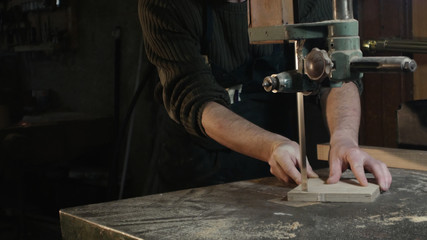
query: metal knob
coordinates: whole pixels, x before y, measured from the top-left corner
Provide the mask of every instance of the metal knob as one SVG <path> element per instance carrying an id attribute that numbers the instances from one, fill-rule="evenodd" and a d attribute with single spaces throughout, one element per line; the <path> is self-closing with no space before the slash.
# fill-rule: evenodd
<path id="1" fill-rule="evenodd" d="M 270 76 L 265 77 L 262 84 L 263 87 L 266 92 L 271 92 L 275 93 L 280 92 L 286 92 L 291 88 L 292 84 L 292 76 L 287 72 L 283 72 L 278 74 L 274 74 Z"/>
<path id="2" fill-rule="evenodd" d="M 304 71 L 305 73 L 310 79 L 315 81 L 322 80 L 330 75 L 333 65 L 333 63 L 325 50 L 321 50 L 317 48 L 313 48 L 311 52 L 306 56 L 304 63 Z"/>

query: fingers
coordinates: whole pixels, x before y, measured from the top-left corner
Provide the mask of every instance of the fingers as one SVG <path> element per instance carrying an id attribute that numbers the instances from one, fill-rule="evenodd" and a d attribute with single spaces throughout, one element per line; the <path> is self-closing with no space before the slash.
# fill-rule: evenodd
<path id="1" fill-rule="evenodd" d="M 319 177 L 313 170 L 308 160 L 308 158 L 306 158 L 306 162 L 307 176 L 310 178 L 317 178 Z M 298 165 L 301 170 L 302 168 L 302 162 L 298 161 Z M 299 161 L 299 158 L 298 159 Z"/>
<path id="2" fill-rule="evenodd" d="M 348 152 L 346 157 L 348 162 L 350 165 L 352 171 L 356 178 L 362 186 L 367 186 L 368 182 L 365 173 L 365 164 L 366 158 L 368 155 L 356 149 L 353 149 Z"/>
<path id="3" fill-rule="evenodd" d="M 330 168 L 330 175 L 326 183 L 334 183 L 338 182 L 340 178 L 343 170 L 347 169 L 348 163 L 350 166 L 352 171 L 356 178 L 362 186 L 367 186 L 368 182 L 365 174 L 365 170 L 371 172 L 375 177 L 379 186 L 382 191 L 387 191 L 391 185 L 392 179 L 391 175 L 386 165 L 380 161 L 373 158 L 365 152 L 358 149 L 349 149 L 343 156 L 335 157 L 335 153 L 331 153 Z"/>
<path id="4" fill-rule="evenodd" d="M 375 177 L 379 186 L 382 191 L 387 191 L 391 184 L 392 178 L 390 173 L 387 167 L 384 163 L 373 158 L 366 153 L 362 151 L 358 151 L 358 153 L 353 156 L 350 153 L 350 158 L 361 158 L 359 155 L 362 156 L 362 160 L 352 159 L 351 163 L 351 167 L 353 172 L 358 180 L 362 186 L 368 185 L 364 170 L 365 169 L 372 173 Z"/>
<path id="5" fill-rule="evenodd" d="M 372 158 L 369 158 L 366 163 L 366 167 L 365 168 L 374 175 L 377 180 L 379 186 L 382 191 L 387 191 L 390 187 L 392 181 L 392 177 L 387 167 L 383 162 L 376 160 Z"/>
<path id="6" fill-rule="evenodd" d="M 271 174 L 272 174 L 278 178 L 279 179 L 286 183 L 289 183 L 290 181 L 290 180 L 286 173 L 279 167 L 272 167 L 271 165 L 270 170 Z"/>
<path id="7" fill-rule="evenodd" d="M 342 169 L 341 164 L 337 161 L 330 161 L 330 170 L 329 177 L 326 182 L 328 183 L 326 184 L 333 184 L 337 183 L 340 179 L 342 174 Z"/>
<path id="8" fill-rule="evenodd" d="M 269 162 L 271 168 L 270 171 L 271 173 L 280 179 L 288 183 L 292 181 L 297 184 L 301 184 L 301 174 L 297 167 L 298 165 L 301 169 L 301 161 L 299 161 L 299 151 L 298 144 L 285 144 L 278 147 Z M 309 163 L 307 161 L 307 176 L 310 177 L 319 177 L 313 170 Z"/>
<path id="9" fill-rule="evenodd" d="M 285 181 L 285 182 L 289 182 L 291 180 L 297 184 L 301 184 L 302 180 L 302 177 L 300 172 L 296 167 L 294 163 L 294 161 L 279 161 L 279 165 L 280 167 L 276 170 L 271 170 L 272 174 L 276 176 L 278 176 L 274 173 L 276 173 L 281 176 L 279 178 Z M 319 176 L 314 172 L 312 168 L 307 161 L 307 176 L 310 178 L 318 178 Z"/>
<path id="10" fill-rule="evenodd" d="M 301 174 L 297 167 L 297 166 L 301 169 L 302 162 L 300 160 L 298 144 L 294 143 L 295 144 L 284 144 L 278 147 L 273 155 L 269 161 L 270 167 L 270 172 L 278 178 L 285 182 L 289 183 L 293 181 L 297 184 L 301 184 Z M 310 178 L 317 178 L 318 176 L 313 170 L 311 166 L 307 159 L 307 176 Z"/>
<path id="11" fill-rule="evenodd" d="M 359 162 L 356 163 L 352 162 L 350 164 L 352 171 L 356 178 L 362 186 L 367 186 L 368 184 L 368 182 L 365 173 L 364 169 L 364 165 Z"/>
<path id="12" fill-rule="evenodd" d="M 296 159 L 292 160 L 293 156 L 288 155 L 283 157 L 285 158 L 279 159 L 278 163 L 280 167 L 280 169 L 288 176 L 288 180 L 289 178 L 291 179 L 297 184 L 301 184 L 301 175 L 295 165 L 295 160 Z"/>

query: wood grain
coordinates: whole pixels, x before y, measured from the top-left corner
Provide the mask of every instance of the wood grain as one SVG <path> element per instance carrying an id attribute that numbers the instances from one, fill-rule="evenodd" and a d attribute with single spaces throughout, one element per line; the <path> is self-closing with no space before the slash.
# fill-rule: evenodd
<path id="1" fill-rule="evenodd" d="M 271 0 L 267 1 L 263 0 L 248 0 L 248 16 L 249 28 L 265 27 L 276 26 L 282 26 L 286 24 L 294 24 L 294 15 L 293 0 Z M 262 41 L 255 41 L 250 43 L 255 44 L 260 44 L 283 43 L 283 40 L 273 40 L 275 41 L 267 40 Z"/>
<path id="2" fill-rule="evenodd" d="M 267 1 L 261 0 L 250 0 L 249 5 L 250 27 L 257 27 L 274 26 L 283 25 L 283 21 L 282 17 L 284 14 L 282 11 L 282 0 L 271 0 Z"/>

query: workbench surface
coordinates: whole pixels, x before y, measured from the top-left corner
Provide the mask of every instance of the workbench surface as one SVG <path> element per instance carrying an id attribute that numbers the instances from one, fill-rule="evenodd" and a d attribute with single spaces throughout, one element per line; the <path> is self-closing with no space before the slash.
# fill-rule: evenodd
<path id="1" fill-rule="evenodd" d="M 393 177 L 393 182 L 390 191 L 381 194 L 373 203 L 309 203 L 287 202 L 286 193 L 296 185 L 284 185 L 273 177 L 186 190 L 71 208 L 60 210 L 62 235 L 64 240 L 91 239 L 246 239 L 427 239 L 427 172 L 401 169 L 390 169 Z M 347 172 L 343 177 L 352 177 Z"/>

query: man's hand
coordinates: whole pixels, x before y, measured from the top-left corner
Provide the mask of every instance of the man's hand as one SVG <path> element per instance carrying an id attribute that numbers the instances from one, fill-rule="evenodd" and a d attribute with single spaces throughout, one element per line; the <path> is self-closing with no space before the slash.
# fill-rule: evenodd
<path id="1" fill-rule="evenodd" d="M 297 184 L 301 184 L 301 174 L 298 170 L 297 167 L 301 169 L 302 163 L 300 159 L 300 155 L 299 146 L 295 141 L 289 141 L 281 143 L 274 147 L 272 154 L 268 162 L 270 166 L 270 172 L 279 179 L 287 183 L 294 182 Z M 312 169 L 309 163 L 307 161 L 307 176 L 310 177 L 319 177 Z"/>
<path id="2" fill-rule="evenodd" d="M 300 157 L 299 145 L 285 137 L 265 130 L 244 119 L 218 103 L 209 102 L 204 109 L 202 117 L 202 123 L 207 135 L 221 144 L 235 151 L 246 155 L 269 163 L 271 173 L 284 182 L 290 182 L 301 183 L 301 175 L 297 168 L 301 168 L 302 164 Z M 313 171 L 309 164 L 307 164 L 307 173 L 308 177 L 318 177 Z"/>
<path id="3" fill-rule="evenodd" d="M 358 147 L 344 141 L 338 141 L 338 143 L 331 146 L 329 157 L 330 173 L 327 183 L 337 183 L 340 179 L 342 172 L 350 167 L 356 178 L 362 186 L 366 186 L 368 183 L 367 179 L 365 175 L 365 170 L 371 172 L 376 178 L 381 190 L 386 191 L 389 189 L 392 181 L 392 177 L 386 165 L 382 162 L 371 157 L 370 155 L 363 151 Z"/>
<path id="4" fill-rule="evenodd" d="M 327 183 L 335 183 L 339 181 L 342 172 L 350 167 L 360 184 L 364 186 L 368 184 L 365 174 L 365 170 L 373 173 L 377 181 L 380 186 L 381 190 L 385 191 L 389 189 L 392 179 L 390 172 L 385 164 L 373 158 L 365 152 L 360 149 L 358 145 L 358 136 L 361 110 L 360 103 L 360 97 L 356 85 L 351 82 L 343 84 L 341 88 L 334 88 L 322 95 L 322 99 L 326 101 L 326 117 L 331 137 L 330 143 L 331 147 L 329 155 L 330 175 Z"/>

